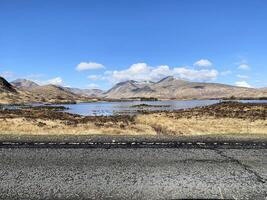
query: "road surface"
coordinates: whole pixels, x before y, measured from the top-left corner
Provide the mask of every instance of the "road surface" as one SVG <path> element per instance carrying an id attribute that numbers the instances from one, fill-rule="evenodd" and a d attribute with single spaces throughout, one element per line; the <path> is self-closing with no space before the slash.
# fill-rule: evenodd
<path id="1" fill-rule="evenodd" d="M 119 199 L 195 199 L 199 198 L 222 199 L 267 199 L 267 148 L 218 148 L 155 148 L 148 148 L 144 146 L 140 148 L 24 148 L 18 148 L 0 147 L 0 199 Z"/>

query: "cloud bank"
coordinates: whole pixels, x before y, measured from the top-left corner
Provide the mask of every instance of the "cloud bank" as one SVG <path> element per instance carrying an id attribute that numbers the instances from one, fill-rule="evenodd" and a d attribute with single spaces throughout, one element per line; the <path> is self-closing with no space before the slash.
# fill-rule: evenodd
<path id="1" fill-rule="evenodd" d="M 251 67 L 247 64 L 240 64 L 238 67 L 238 69 L 245 70 L 249 70 L 250 68 Z"/>
<path id="2" fill-rule="evenodd" d="M 191 67 L 176 67 L 172 68 L 166 65 L 155 66 L 155 67 L 147 65 L 146 63 L 137 63 L 132 65 L 128 68 L 124 70 L 120 70 L 108 71 L 105 73 L 106 79 L 112 82 L 113 83 L 115 83 L 128 80 L 145 81 L 158 81 L 163 78 L 167 76 L 175 76 L 175 77 L 191 81 L 213 81 L 217 79 L 218 74 L 217 70 L 213 69 L 200 69 L 200 70 L 189 68 Z"/>
<path id="3" fill-rule="evenodd" d="M 245 79 L 249 79 L 249 76 L 245 75 L 237 74 L 237 78 Z"/>
<path id="4" fill-rule="evenodd" d="M 50 84 L 54 85 L 63 86 L 64 84 L 64 82 L 62 78 L 60 77 L 56 77 L 51 79 L 45 80 L 31 80 L 33 81 L 40 85 L 46 85 Z"/>
<path id="5" fill-rule="evenodd" d="M 245 81 L 238 81 L 234 84 L 239 87 L 244 87 L 251 88 L 252 86 Z"/>
<path id="6" fill-rule="evenodd" d="M 104 68 L 104 65 L 100 64 L 101 63 L 89 62 L 82 62 L 76 66 L 76 70 L 79 71 L 91 70 L 100 69 Z"/>
<path id="7" fill-rule="evenodd" d="M 205 68 L 210 67 L 213 65 L 212 62 L 206 59 L 202 59 L 197 61 L 192 65 L 196 67 L 201 67 Z"/>

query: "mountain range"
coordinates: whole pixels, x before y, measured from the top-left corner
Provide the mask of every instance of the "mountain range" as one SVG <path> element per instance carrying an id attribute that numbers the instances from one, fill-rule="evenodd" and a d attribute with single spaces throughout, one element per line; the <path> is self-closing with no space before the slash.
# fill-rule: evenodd
<path id="1" fill-rule="evenodd" d="M 168 76 L 157 82 L 143 82 L 131 80 L 118 83 L 106 92 L 98 89 L 84 89 L 65 87 L 53 85 L 39 85 L 32 81 L 24 79 L 18 79 L 10 83 L 0 76 L 0 103 L 17 103 L 36 102 L 59 103 L 66 103 L 90 101 L 100 99 L 120 99 L 147 98 L 170 99 L 206 99 L 237 98 L 267 98 L 267 88 L 263 88 L 259 89 L 240 87 L 222 84 L 214 83 L 192 82 L 180 79 L 170 76 Z"/>
<path id="2" fill-rule="evenodd" d="M 136 81 L 127 81 L 116 84 L 115 86 L 103 94 L 103 97 L 107 98 L 118 99 L 124 98 L 151 97 L 162 99 L 208 99 L 229 98 L 233 97 L 240 98 L 254 98 L 267 97 L 267 89 L 259 89 L 240 87 L 222 84 L 214 83 L 192 82 L 175 78 L 176 77 L 168 76 L 157 82 L 144 83 L 140 83 Z"/>

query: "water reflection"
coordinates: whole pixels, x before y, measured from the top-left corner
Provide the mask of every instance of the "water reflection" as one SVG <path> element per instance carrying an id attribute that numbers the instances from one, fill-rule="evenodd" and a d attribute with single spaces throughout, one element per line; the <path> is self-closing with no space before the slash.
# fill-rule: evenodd
<path id="1" fill-rule="evenodd" d="M 163 101 L 138 101 L 116 102 L 101 102 L 81 103 L 77 104 L 59 105 L 51 105 L 54 106 L 64 106 L 70 109 L 63 111 L 66 112 L 87 116 L 100 116 L 123 115 L 134 115 L 141 111 L 162 111 L 167 110 L 167 111 L 183 109 L 191 108 L 210 105 L 221 102 L 220 100 L 167 100 Z M 11 105 L 0 105 L 0 109 L 18 109 L 27 107 L 32 106 L 39 106 L 44 104 L 31 104 L 26 106 L 18 105 L 19 106 Z M 267 103 L 267 100 L 241 100 L 238 102 L 249 103 Z"/>
<path id="2" fill-rule="evenodd" d="M 164 101 L 138 101 L 116 102 L 102 102 L 84 103 L 69 105 L 66 106 L 70 108 L 66 112 L 87 116 L 100 116 L 121 115 L 134 115 L 141 111 L 157 111 L 170 110 L 168 111 L 174 110 L 191 108 L 210 105 L 221 102 L 219 100 L 168 100 Z M 267 103 L 267 100 L 243 100 L 239 102 L 261 103 Z M 141 104 L 144 104 L 148 106 L 136 106 Z"/>
<path id="3" fill-rule="evenodd" d="M 140 102 L 140 101 L 117 102 L 101 102 L 85 103 L 66 105 L 64 105 L 70 109 L 65 112 L 87 116 L 99 116 L 122 115 L 134 115 L 141 111 L 153 111 L 174 110 L 183 109 L 209 105 L 220 102 L 217 100 L 202 100 L 182 101 L 169 100 L 167 101 L 144 101 Z M 144 106 L 137 106 L 142 105 Z"/>

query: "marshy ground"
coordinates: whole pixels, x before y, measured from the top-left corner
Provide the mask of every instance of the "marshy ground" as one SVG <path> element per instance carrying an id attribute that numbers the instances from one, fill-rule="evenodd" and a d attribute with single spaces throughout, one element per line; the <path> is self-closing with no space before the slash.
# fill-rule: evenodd
<path id="1" fill-rule="evenodd" d="M 8 135 L 12 134 L 53 135 L 89 135 L 93 134 L 116 135 L 165 135 L 178 136 L 206 135 L 219 134 L 235 134 L 248 135 L 259 134 L 263 136 L 267 136 L 267 104 L 261 103 L 249 103 L 227 102 L 223 102 L 217 104 L 189 109 L 170 111 L 150 112 L 144 111 L 135 116 L 122 115 L 114 116 L 82 116 L 59 111 L 64 110 L 64 107 L 49 107 L 45 106 L 35 107 L 23 107 L 20 109 L 0 109 L 0 130 L 2 134 Z"/>

